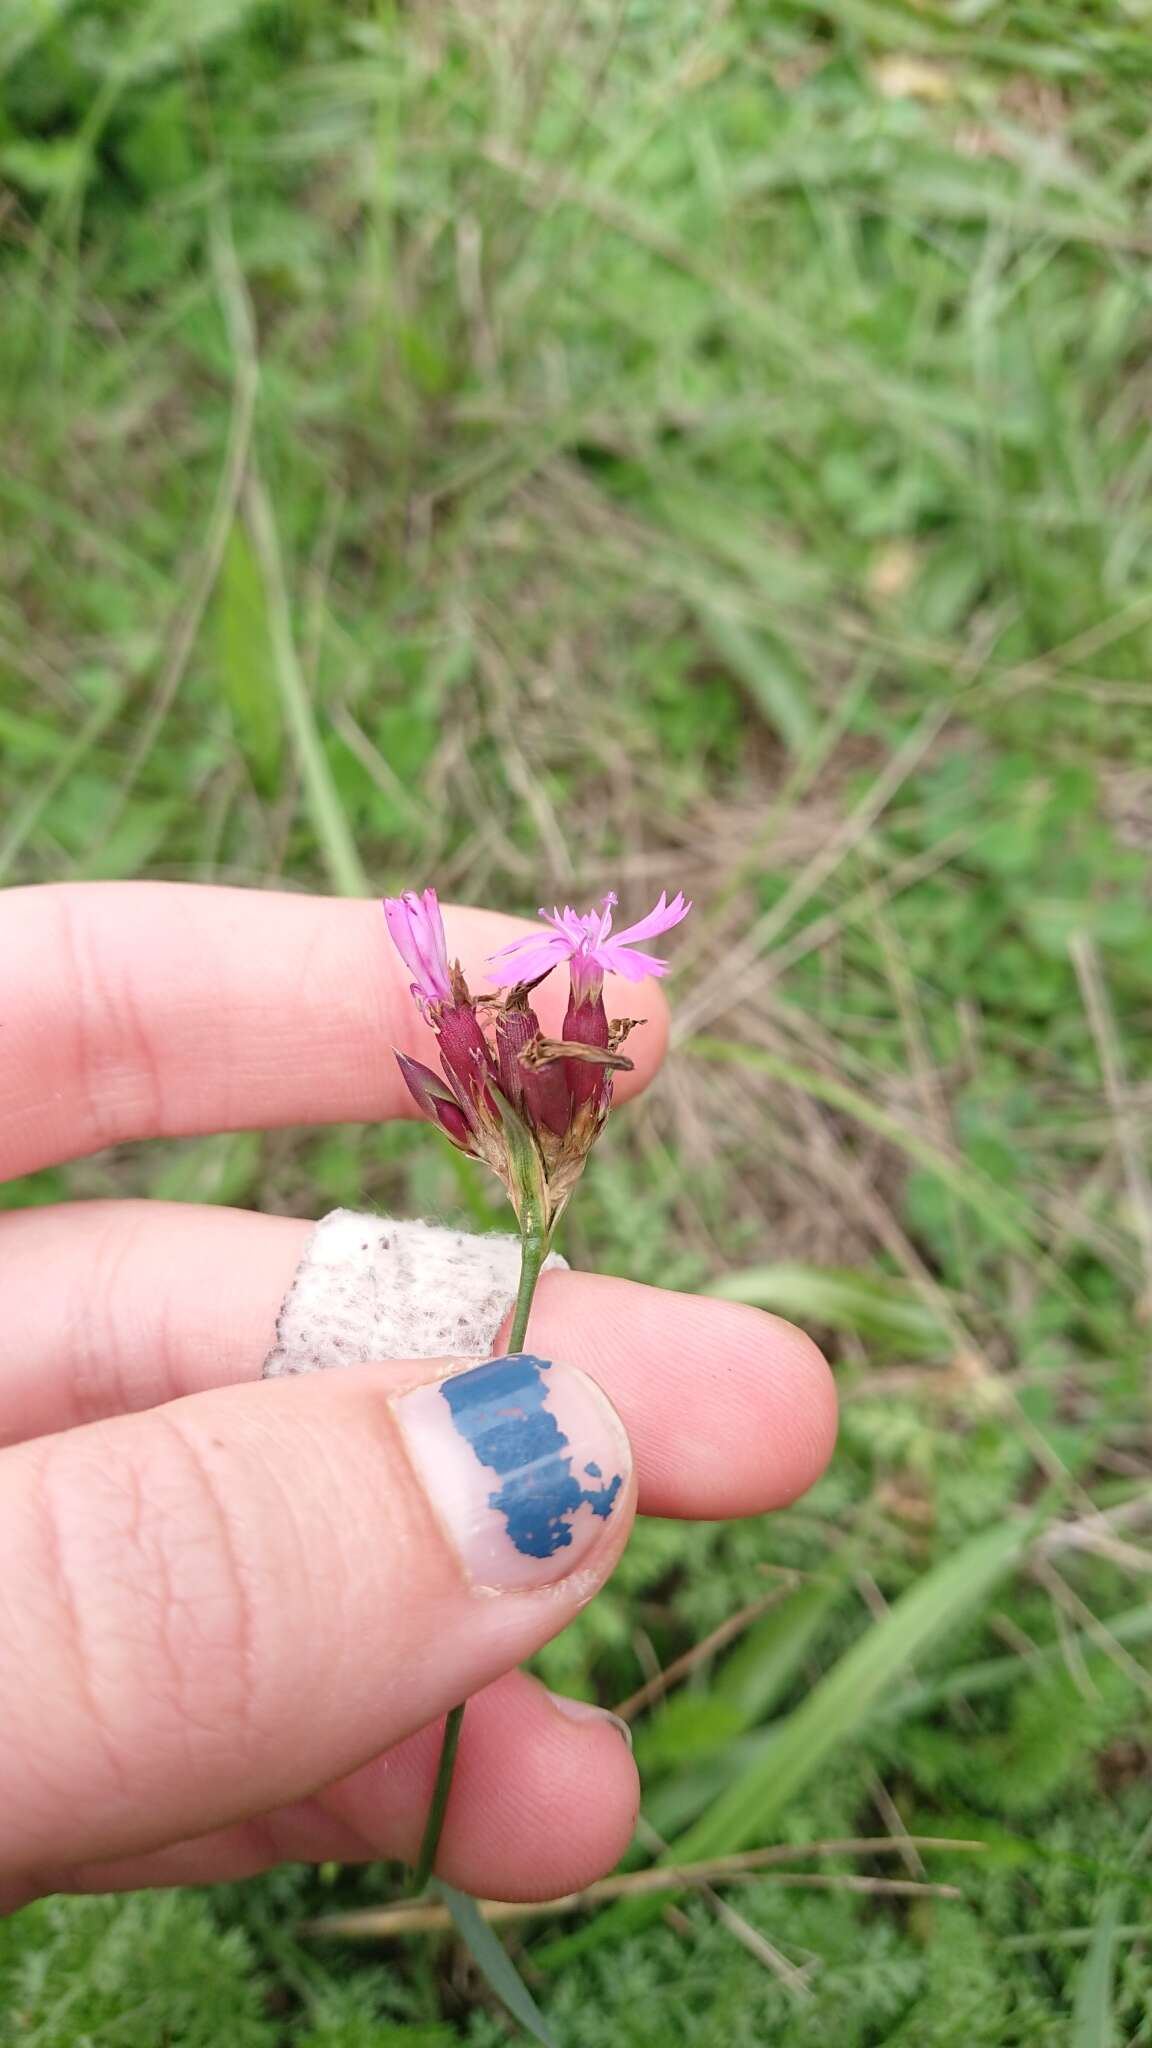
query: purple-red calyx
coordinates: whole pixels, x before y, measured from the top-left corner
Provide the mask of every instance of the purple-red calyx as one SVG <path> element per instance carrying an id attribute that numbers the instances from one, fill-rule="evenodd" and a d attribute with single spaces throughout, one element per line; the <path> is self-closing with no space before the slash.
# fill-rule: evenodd
<path id="1" fill-rule="evenodd" d="M 609 1023 L 602 998 L 606 970 L 633 982 L 666 972 L 667 963 L 637 947 L 681 921 L 691 907 L 679 893 L 670 903 L 664 894 L 648 916 L 617 934 L 612 929 L 616 897 L 609 894 L 599 912 L 543 911 L 548 929 L 526 935 L 493 956 L 494 981 L 510 970 L 518 977 L 496 995 L 473 999 L 458 962 L 450 965 L 436 891 L 430 889 L 384 900 L 388 930 L 412 977 L 411 994 L 437 1036 L 443 1075 L 397 1051 L 401 1073 L 417 1105 L 459 1148 L 485 1160 L 502 1179 L 524 1224 L 526 1144 L 535 1163 L 528 1176 L 549 1232 L 572 1191 L 611 1106 L 613 1073 L 632 1064 L 619 1050 L 632 1020 Z M 546 1039 L 529 998 L 538 981 L 564 962 L 570 967 L 570 996 L 560 1041 Z"/>

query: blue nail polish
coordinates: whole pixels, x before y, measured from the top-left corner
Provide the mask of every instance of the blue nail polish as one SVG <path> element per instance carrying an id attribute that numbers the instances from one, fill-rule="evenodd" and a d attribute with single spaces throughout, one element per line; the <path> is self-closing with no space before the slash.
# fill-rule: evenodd
<path id="1" fill-rule="evenodd" d="M 542 1584 L 568 1574 L 598 1541 L 625 1489 L 631 1461 L 628 1439 L 612 1407 L 596 1384 L 576 1369 L 529 1354 L 508 1354 L 411 1391 L 394 1403 L 414 1463 L 474 1582 L 492 1587 Z"/>
<path id="2" fill-rule="evenodd" d="M 552 1363 L 528 1353 L 500 1357 L 441 1385 L 440 1391 L 449 1407 L 455 1427 L 483 1464 L 505 1479 L 502 1488 L 489 1494 L 489 1505 L 504 1516 L 510 1538 L 520 1554 L 543 1559 L 572 1544 L 572 1518 L 583 1504 L 596 1516 L 606 1520 L 621 1488 L 622 1473 L 594 1490 L 580 1484 L 574 1472 L 570 1440 L 546 1402 Z M 596 1479 L 603 1475 L 595 1460 L 584 1469 Z"/>

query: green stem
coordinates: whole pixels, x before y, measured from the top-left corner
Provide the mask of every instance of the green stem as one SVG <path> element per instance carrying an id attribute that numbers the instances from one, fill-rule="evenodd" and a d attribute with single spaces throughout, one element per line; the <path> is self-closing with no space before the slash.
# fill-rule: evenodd
<path id="1" fill-rule="evenodd" d="M 449 1712 L 446 1721 L 434 1788 L 412 1882 L 412 1892 L 417 1895 L 424 1891 L 431 1877 L 442 1834 L 466 1703 L 461 1703 Z M 519 1284 L 507 1346 L 509 1354 L 523 1350 L 535 1287 L 549 1249 L 549 1235 L 526 1218 L 521 1234 L 521 1260 Z"/>
<path id="2" fill-rule="evenodd" d="M 508 1353 L 516 1353 L 523 1349 L 534 1292 L 549 1246 L 548 1236 L 541 1230 L 530 1225 L 523 1231 L 521 1238 L 521 1262 L 519 1284 L 507 1345 Z"/>
<path id="3" fill-rule="evenodd" d="M 412 1883 L 414 1894 L 422 1893 L 429 1882 L 439 1845 L 450 1791 L 465 1708 L 464 1702 L 450 1710 L 446 1720 L 436 1779 Z"/>

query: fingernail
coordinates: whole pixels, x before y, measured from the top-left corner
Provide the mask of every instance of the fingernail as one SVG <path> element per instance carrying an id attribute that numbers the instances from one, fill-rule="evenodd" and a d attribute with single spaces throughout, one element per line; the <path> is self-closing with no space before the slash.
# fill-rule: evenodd
<path id="1" fill-rule="evenodd" d="M 595 1704 L 552 1692 L 549 1696 L 556 1710 L 572 1721 L 585 1722 L 592 1720 L 610 1724 L 624 1741 L 631 1752 L 633 1745 L 633 1735 L 629 1724 L 619 1716 Z"/>
<path id="2" fill-rule="evenodd" d="M 499 1590 L 545 1585 L 568 1576 L 598 1544 L 626 1489 L 632 1454 L 622 1424 L 600 1388 L 577 1369 L 525 1353 L 500 1357 L 400 1396 L 394 1405 L 414 1467 L 471 1580 L 476 1586 Z"/>

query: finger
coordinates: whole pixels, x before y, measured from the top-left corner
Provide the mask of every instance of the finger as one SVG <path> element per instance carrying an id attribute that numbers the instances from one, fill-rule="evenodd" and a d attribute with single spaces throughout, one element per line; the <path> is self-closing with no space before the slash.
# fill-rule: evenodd
<path id="1" fill-rule="evenodd" d="M 274 1339 L 276 1319 L 313 1225 L 303 1220 L 265 1217 L 228 1209 L 143 1201 L 94 1201 L 0 1213 L 0 1297 L 6 1308 L 0 1323 L 0 1447 L 61 1429 L 146 1409 L 182 1396 L 257 1378 Z"/>
<path id="2" fill-rule="evenodd" d="M 581 1888 L 612 1867 L 624 1852 L 635 1825 L 639 1787 L 628 1744 L 608 1716 L 575 1702 L 560 1702 L 526 1674 L 512 1672 L 468 1701 L 438 1861 L 440 1874 L 472 1895 L 522 1900 L 556 1897 Z M 415 1857 L 433 1789 L 443 1727 L 436 1722 L 317 1795 L 271 1813 L 136 1857 L 28 1872 L 8 1907 L 51 1892 L 100 1891 L 239 1881 L 286 1861 L 348 1862 Z"/>
<path id="3" fill-rule="evenodd" d="M 0 1295 L 6 1310 L 0 1336 L 0 1441 L 27 1436 L 256 1376 L 271 1343 L 275 1318 L 311 1226 L 242 1212 L 155 1203 L 95 1203 L 34 1210 L 0 1218 Z M 756 1513 L 791 1501 L 819 1476 L 835 1442 L 835 1394 L 827 1365 L 812 1342 L 789 1323 L 744 1306 L 657 1290 L 609 1277 L 550 1271 L 540 1282 L 530 1323 L 532 1345 L 571 1359 L 600 1382 L 624 1419 L 634 1450 L 644 1513 L 708 1517 Z"/>
<path id="4" fill-rule="evenodd" d="M 411 1368 L 402 1394 L 374 1368 L 228 1388 L 8 1450 L 0 1460 L 0 1636 L 6 1649 L 0 1672 L 0 1873 L 130 1855 L 304 1799 L 402 1740 L 530 1655 L 571 1620 L 612 1569 L 629 1530 L 635 1498 L 628 1439 L 603 1395 L 572 1369 L 516 1357 L 433 1381 L 429 1364 Z"/>
<path id="5" fill-rule="evenodd" d="M 0 1179 L 124 1141 L 144 1137 L 412 1115 L 412 1103 L 392 1055 L 393 1044 L 426 1061 L 435 1044 L 408 993 L 408 976 L 389 942 L 380 904 L 178 884 L 90 883 L 18 888 L 0 895 L 4 1059 L 0 1066 Z M 667 1031 L 665 1003 L 653 981 L 634 987 L 608 977 L 607 1008 L 649 1020 L 628 1042 L 636 1072 L 621 1077 L 621 1097 L 644 1085 L 661 1059 Z M 493 950 L 527 928 L 524 921 L 487 911 L 446 908 L 449 953 L 458 954 L 477 991 L 487 988 L 483 963 Z M 562 977 L 552 976 L 537 993 L 544 1030 L 558 1033 L 566 997 Z"/>

